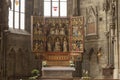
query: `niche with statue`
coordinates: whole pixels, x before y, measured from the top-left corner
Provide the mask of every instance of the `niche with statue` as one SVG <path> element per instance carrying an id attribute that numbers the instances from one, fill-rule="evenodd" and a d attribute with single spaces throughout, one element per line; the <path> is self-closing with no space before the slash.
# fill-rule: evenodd
<path id="1" fill-rule="evenodd" d="M 55 19 L 53 22 L 49 23 L 47 23 L 46 28 L 46 51 L 49 52 L 68 52 L 69 50 L 69 36 L 68 27 L 67 23 L 60 22 L 62 23 L 58 22 L 59 23 L 55 22 Z"/>

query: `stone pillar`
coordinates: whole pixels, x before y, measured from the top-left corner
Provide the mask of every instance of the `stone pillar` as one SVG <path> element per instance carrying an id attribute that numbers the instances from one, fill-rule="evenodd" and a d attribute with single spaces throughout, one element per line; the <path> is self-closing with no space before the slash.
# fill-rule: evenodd
<path id="1" fill-rule="evenodd" d="M 31 15 L 33 15 L 34 11 L 34 1 L 36 0 L 26 0 L 25 5 L 25 13 L 26 11 L 25 18 L 25 30 L 29 32 L 31 32 L 31 27 L 30 29 L 31 23 Z"/>
<path id="2" fill-rule="evenodd" d="M 77 8 L 77 0 L 73 0 L 73 16 L 74 16 L 78 15 Z"/>
<path id="3" fill-rule="evenodd" d="M 68 17 L 72 16 L 74 11 L 73 10 L 73 0 L 67 0 L 67 13 Z M 72 10 L 71 11 L 71 9 L 72 9 Z"/>
<path id="4" fill-rule="evenodd" d="M 119 49 L 118 56 L 118 60 L 119 58 L 118 63 L 118 68 L 119 70 L 118 75 L 119 77 L 118 78 L 120 79 L 120 52 L 119 54 L 120 50 L 120 27 L 119 27 L 120 24 L 117 24 L 118 26 L 117 25 L 118 31 L 118 51 Z M 119 10 L 120 6 L 119 3 L 120 5 L 120 1 L 118 0 L 117 5 L 117 11 L 118 9 L 117 14 L 118 16 L 117 17 L 118 23 L 120 23 L 120 13 L 119 15 L 120 11 L 120 8 Z"/>
<path id="5" fill-rule="evenodd" d="M 37 1 L 39 0 L 34 0 L 34 12 L 33 13 L 34 15 L 37 14 Z"/>
<path id="6" fill-rule="evenodd" d="M 4 42 L 4 34 L 3 34 L 5 29 L 6 31 L 8 28 L 8 11 L 10 4 L 9 5 L 9 0 L 0 0 L 0 20 L 1 18 L 0 23 L 0 27 L 1 29 L 0 34 L 2 34 L 1 43 L 1 51 L 0 56 L 1 56 L 0 60 L 2 61 L 0 64 L 0 69 L 1 67 L 0 72 L 0 79 L 2 80 L 6 80 L 6 66 L 5 53 L 4 46 L 6 42 Z M 2 53 L 2 54 L 1 55 L 1 53 Z"/>
<path id="7" fill-rule="evenodd" d="M 117 20 L 118 16 L 118 0 L 113 0 L 111 4 L 112 20 L 112 24 L 111 28 L 112 32 L 112 37 L 111 35 L 112 39 L 113 47 L 114 61 L 114 70 L 113 79 L 118 79 L 119 77 L 119 38 L 118 25 L 118 18 Z M 115 19 L 115 17 L 116 17 L 116 18 Z"/>
<path id="8" fill-rule="evenodd" d="M 34 0 L 34 10 L 33 14 L 36 15 L 41 15 L 39 16 L 43 15 L 43 2 L 44 4 L 43 0 Z"/>

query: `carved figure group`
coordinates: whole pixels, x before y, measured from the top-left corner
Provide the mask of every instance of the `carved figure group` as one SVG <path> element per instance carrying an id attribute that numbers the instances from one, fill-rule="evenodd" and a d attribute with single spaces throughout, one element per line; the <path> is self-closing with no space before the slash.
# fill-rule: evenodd
<path id="1" fill-rule="evenodd" d="M 47 44 L 47 49 L 48 51 L 52 51 L 52 42 L 51 44 L 52 39 L 50 38 L 49 37 Z"/>
<path id="2" fill-rule="evenodd" d="M 61 51 L 61 46 L 59 38 L 57 38 L 55 44 L 54 51 L 56 52 Z"/>
<path id="3" fill-rule="evenodd" d="M 53 28 L 50 28 L 50 34 L 53 35 L 65 35 L 65 29 L 63 28 L 57 28 L 59 27 L 55 28 L 51 27 Z"/>
<path id="4" fill-rule="evenodd" d="M 35 24 L 37 25 L 33 26 L 33 33 L 36 34 L 41 35 L 43 33 L 42 30 L 42 29 L 39 24 Z"/>
<path id="5" fill-rule="evenodd" d="M 60 35 L 65 35 L 65 29 L 63 28 L 61 28 L 60 33 Z"/>
<path id="6" fill-rule="evenodd" d="M 66 38 L 63 38 L 62 42 L 61 40 L 58 36 L 56 39 L 55 37 L 54 43 L 51 38 L 48 39 L 47 44 L 47 51 L 51 51 L 50 52 L 52 51 L 57 52 L 64 51 L 62 52 L 67 52 L 68 50 L 68 42 Z M 53 46 L 53 44 L 54 44 L 54 45 Z"/>
<path id="7" fill-rule="evenodd" d="M 68 44 L 66 38 L 64 38 L 63 45 L 63 52 L 67 52 L 67 48 Z"/>

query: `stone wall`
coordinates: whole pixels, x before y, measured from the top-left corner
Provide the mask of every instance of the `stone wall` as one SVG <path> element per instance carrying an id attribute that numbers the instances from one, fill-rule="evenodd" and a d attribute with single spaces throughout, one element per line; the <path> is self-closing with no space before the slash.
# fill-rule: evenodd
<path id="1" fill-rule="evenodd" d="M 6 43 L 6 57 L 5 55 L 6 61 L 6 71 L 7 79 L 10 78 L 14 77 L 15 76 L 29 76 L 31 75 L 31 71 L 34 69 L 39 69 L 40 71 L 41 67 L 40 60 L 37 58 L 35 56 L 32 52 L 31 54 L 31 44 L 30 40 L 31 38 L 30 34 L 24 31 L 20 33 L 22 33 L 23 34 L 10 32 L 9 35 L 8 33 L 6 40 L 7 38 Z"/>
<path id="2" fill-rule="evenodd" d="M 26 3 L 26 13 L 25 11 L 26 19 L 25 24 L 26 24 L 24 32 L 23 30 L 8 29 L 8 10 L 10 6 L 8 5 L 10 4 L 6 2 L 10 0 L 0 0 L 0 15 L 1 13 L 0 18 L 0 32 L 2 33 L 2 37 L 0 41 L 1 41 L 0 44 L 0 79 L 3 80 L 7 80 L 11 77 L 12 78 L 16 76 L 24 76 L 22 75 L 26 76 L 31 74 L 29 73 L 35 68 L 40 69 L 41 67 L 41 63 L 39 59 L 38 61 L 38 58 L 32 53 L 31 52 L 31 37 L 29 33 L 27 32 L 30 32 L 31 28 L 30 29 L 31 24 L 30 26 L 31 20 L 30 20 L 32 13 L 33 15 L 33 0 L 27 0 Z"/>
<path id="3" fill-rule="evenodd" d="M 8 9 L 9 5 L 7 4 L 6 0 L 0 0 L 0 39 L 1 37 L 0 42 L 0 47 L 1 45 L 0 50 L 0 79 L 3 80 L 4 80 L 5 74 L 4 61 L 4 56 L 3 47 L 4 47 L 3 44 L 4 46 L 3 39 L 3 34 L 5 29 L 8 29 L 8 21 L 7 23 L 8 19 Z"/>
<path id="4" fill-rule="evenodd" d="M 104 10 L 103 12 L 103 6 L 104 0 L 81 0 L 80 2 L 81 16 L 84 16 L 85 20 L 85 53 L 83 55 L 83 70 L 85 70 L 89 71 L 89 75 L 93 78 L 103 78 L 102 71 L 102 69 L 104 66 L 105 68 L 108 62 L 108 57 L 107 59 L 108 53 L 107 43 L 106 30 L 107 32 L 106 27 L 106 15 Z M 93 15 L 97 17 L 95 17 L 97 20 L 96 24 L 97 32 L 96 37 L 92 37 L 95 35 L 87 36 L 90 38 L 87 38 L 86 31 L 87 31 L 86 29 L 87 21 L 86 23 L 87 19 L 86 10 L 90 9 L 88 8 L 92 8 L 92 12 L 96 14 Z M 98 53 L 101 48 L 101 52 L 102 56 L 98 57 Z"/>

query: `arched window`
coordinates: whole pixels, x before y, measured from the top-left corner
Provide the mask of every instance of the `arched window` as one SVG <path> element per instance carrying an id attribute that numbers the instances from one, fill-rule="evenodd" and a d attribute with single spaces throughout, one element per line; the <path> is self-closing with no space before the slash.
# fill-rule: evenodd
<path id="1" fill-rule="evenodd" d="M 11 0 L 11 9 L 9 9 L 9 20 L 8 18 L 9 22 L 8 20 L 9 26 L 9 28 L 20 29 L 24 29 L 25 27 L 25 0 Z"/>
<path id="2" fill-rule="evenodd" d="M 47 17 L 66 17 L 67 15 L 67 0 L 44 0 L 44 16 Z"/>

